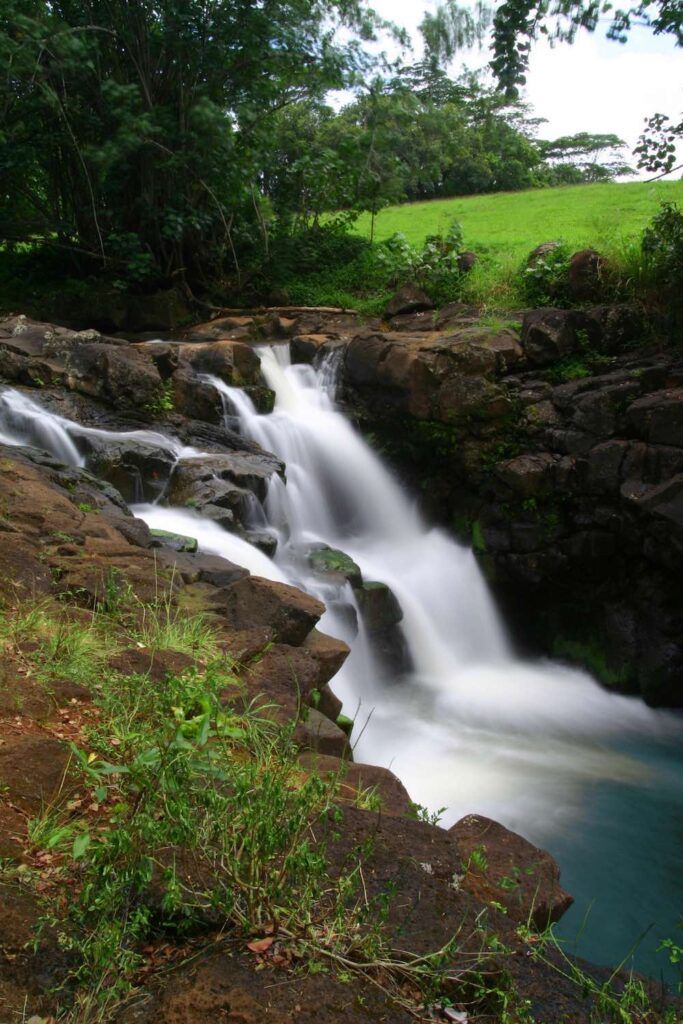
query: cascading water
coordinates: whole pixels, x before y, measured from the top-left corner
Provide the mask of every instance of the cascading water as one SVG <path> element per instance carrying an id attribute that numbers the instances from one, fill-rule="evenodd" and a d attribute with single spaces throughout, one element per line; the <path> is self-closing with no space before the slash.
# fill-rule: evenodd
<path id="1" fill-rule="evenodd" d="M 678 854 L 683 827 L 681 720 L 674 714 L 649 710 L 639 700 L 606 693 L 587 674 L 548 662 L 526 663 L 515 657 L 472 554 L 439 530 L 429 529 L 375 455 L 334 407 L 334 366 L 290 366 L 288 346 L 258 349 L 264 377 L 277 396 L 273 413 L 260 416 L 245 393 L 210 378 L 223 396 L 227 415 L 238 418 L 243 432 L 287 463 L 287 484 L 273 477 L 264 509 L 256 509 L 279 540 L 275 560 L 195 512 L 147 504 L 133 510 L 153 527 L 197 536 L 202 550 L 219 554 L 259 575 L 294 583 L 321 598 L 328 608 L 320 628 L 349 642 L 353 652 L 333 683 L 347 713 L 357 718 L 355 758 L 389 767 L 404 781 L 413 798 L 433 810 L 446 807 L 441 823 L 447 826 L 466 813 L 487 814 L 551 849 L 562 865 L 565 885 L 578 902 L 560 925 L 567 936 L 578 932 L 588 902 L 598 896 L 578 951 L 597 962 L 617 962 L 652 921 L 657 924 L 635 963 L 657 974 L 664 962 L 653 955 L 659 937 L 672 935 L 683 893 Z M 389 672 L 376 657 L 361 617 L 356 630 L 347 609 L 356 603 L 350 586 L 328 581 L 311 568 L 306 554 L 320 543 L 345 551 L 361 568 L 364 578 L 388 584 L 404 611 L 401 626 L 411 665 L 401 673 Z M 18 391 L 0 393 L 0 442 L 38 444 L 73 466 L 82 464 L 77 439 L 90 432 L 105 440 L 137 437 L 186 459 L 201 454 L 153 431 L 117 433 L 88 428 L 47 412 Z"/>
<path id="2" fill-rule="evenodd" d="M 323 598 L 315 574 L 305 571 L 302 553 L 318 542 L 343 550 L 359 565 L 365 578 L 388 584 L 404 610 L 401 626 L 411 656 L 412 671 L 390 679 L 373 659 L 364 633 L 355 641 L 329 616 L 322 627 L 351 641 L 354 653 L 333 684 L 347 712 L 363 726 L 354 749 L 357 759 L 390 767 L 403 780 L 414 799 L 433 810 L 446 807 L 441 823 L 447 826 L 466 813 L 483 813 L 550 847 L 560 860 L 568 889 L 578 896 L 577 906 L 561 923 L 565 934 L 577 933 L 588 900 L 601 896 L 582 939 L 581 952 L 601 962 L 619 959 L 654 919 L 658 936 L 672 934 L 683 889 L 677 870 L 679 851 L 676 823 L 683 829 L 679 716 L 646 708 L 639 700 L 605 692 L 585 673 L 552 662 L 524 663 L 514 656 L 473 555 L 441 531 L 428 528 L 374 454 L 335 408 L 330 361 L 317 369 L 290 365 L 288 346 L 259 348 L 263 376 L 276 394 L 274 412 L 260 416 L 246 394 L 211 378 L 247 435 L 286 462 L 287 484 L 274 480 L 264 510 L 279 539 L 275 560 L 287 576 Z M 663 967 L 653 939 L 637 961 L 651 970 Z M 668 882 L 644 885 L 643 865 L 652 873 L 654 863 Z M 633 839 L 629 862 L 623 865 L 623 838 Z M 661 822 L 661 804 L 673 820 Z"/>

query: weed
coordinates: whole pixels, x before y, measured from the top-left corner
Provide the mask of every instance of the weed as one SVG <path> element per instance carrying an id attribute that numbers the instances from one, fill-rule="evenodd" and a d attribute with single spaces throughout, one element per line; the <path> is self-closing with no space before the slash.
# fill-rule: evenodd
<path id="1" fill-rule="evenodd" d="M 153 414 L 160 414 L 174 410 L 174 399 L 173 382 L 169 380 L 161 382 L 154 397 L 144 405 L 144 409 Z"/>

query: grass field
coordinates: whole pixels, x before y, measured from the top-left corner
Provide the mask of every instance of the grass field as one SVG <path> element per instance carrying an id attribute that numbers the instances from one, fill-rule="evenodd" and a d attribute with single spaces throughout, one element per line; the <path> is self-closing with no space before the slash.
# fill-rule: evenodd
<path id="1" fill-rule="evenodd" d="M 663 200 L 674 201 L 683 205 L 683 180 L 670 182 L 583 185 L 435 200 L 389 207 L 381 211 L 376 219 L 375 238 L 379 241 L 401 231 L 412 244 L 421 245 L 427 235 L 443 232 L 453 219 L 457 219 L 463 227 L 465 246 L 481 253 L 488 252 L 518 261 L 540 243 L 553 240 L 564 241 L 574 247 L 616 248 L 625 239 L 639 234 Z M 365 213 L 356 223 L 354 230 L 369 238 L 371 217 Z"/>

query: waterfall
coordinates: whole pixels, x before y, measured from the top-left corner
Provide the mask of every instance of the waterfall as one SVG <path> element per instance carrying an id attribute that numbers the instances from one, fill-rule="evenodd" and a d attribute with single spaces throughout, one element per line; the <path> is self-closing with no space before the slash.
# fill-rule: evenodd
<path id="1" fill-rule="evenodd" d="M 273 476 L 263 507 L 254 499 L 255 525 L 267 525 L 279 541 L 274 559 L 191 510 L 152 504 L 132 509 L 151 526 L 197 537 L 201 550 L 221 555 L 257 574 L 299 586 L 324 601 L 327 609 L 319 628 L 348 642 L 353 650 L 332 686 L 357 724 L 352 737 L 355 759 L 389 767 L 402 779 L 414 800 L 433 810 L 445 808 L 441 823 L 447 826 L 467 813 L 485 814 L 551 848 L 562 864 L 567 887 L 580 897 L 578 914 L 597 893 L 602 900 L 580 952 L 599 961 L 619 960 L 627 944 L 654 918 L 663 923 L 658 937 L 673 933 L 675 909 L 683 895 L 674 828 L 683 829 L 680 741 L 683 731 L 680 715 L 647 707 L 638 699 L 604 691 L 587 673 L 548 661 L 524 661 L 516 656 L 472 552 L 427 524 L 385 466 L 335 406 L 335 368 L 332 359 L 318 367 L 291 365 L 288 345 L 257 348 L 264 378 L 276 395 L 273 413 L 259 414 L 246 394 L 214 377 L 208 378 L 223 397 L 226 420 L 238 420 L 242 433 L 285 461 L 286 483 Z M 92 433 L 102 442 L 135 439 L 169 451 L 176 460 L 202 454 L 155 430 L 118 432 L 86 427 L 48 412 L 21 392 L 6 388 L 0 395 L 0 443 L 39 445 L 70 465 L 83 465 L 78 439 Z M 380 656 L 349 582 L 320 575 L 310 563 L 310 550 L 322 544 L 343 551 L 359 566 L 365 580 L 388 585 L 403 611 L 397 634 L 409 655 L 399 667 L 388 665 Z M 634 908 L 625 926 L 615 931 L 612 922 L 626 904 Z M 645 884 L 654 861 L 659 873 Z M 647 969 L 659 970 L 653 954 Z"/>

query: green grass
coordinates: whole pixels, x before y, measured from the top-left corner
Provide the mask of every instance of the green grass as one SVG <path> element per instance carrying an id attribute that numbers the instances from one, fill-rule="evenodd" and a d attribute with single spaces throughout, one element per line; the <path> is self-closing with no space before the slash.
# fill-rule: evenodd
<path id="1" fill-rule="evenodd" d="M 666 200 L 683 204 L 683 181 L 669 182 L 583 185 L 453 198 L 392 206 L 382 210 L 376 218 L 375 239 L 381 241 L 400 231 L 412 244 L 421 245 L 428 235 L 445 232 L 452 220 L 457 219 L 462 225 L 466 247 L 478 251 L 487 251 L 519 261 L 541 242 L 563 240 L 576 249 L 587 246 L 612 248 L 624 239 L 638 235 L 657 211 L 660 202 Z M 368 238 L 370 231 L 370 215 L 364 213 L 355 224 L 354 230 Z"/>

